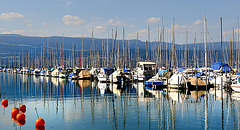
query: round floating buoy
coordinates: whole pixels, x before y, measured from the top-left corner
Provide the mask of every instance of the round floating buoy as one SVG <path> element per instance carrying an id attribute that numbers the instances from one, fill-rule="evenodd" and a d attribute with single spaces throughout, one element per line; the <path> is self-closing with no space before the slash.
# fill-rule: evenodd
<path id="1" fill-rule="evenodd" d="M 4 108 L 8 107 L 8 104 L 2 104 L 3 109 Z"/>
<path id="2" fill-rule="evenodd" d="M 16 115 L 12 115 L 11 117 L 12 121 L 16 121 L 17 119 L 16 120 Z"/>
<path id="3" fill-rule="evenodd" d="M 26 109 L 20 109 L 21 114 L 22 113 L 25 113 L 26 111 Z"/>
<path id="4" fill-rule="evenodd" d="M 16 107 L 15 107 L 11 110 L 11 114 L 17 116 L 15 115 L 19 114 L 19 109 Z"/>
<path id="5" fill-rule="evenodd" d="M 26 117 L 25 114 L 17 114 L 16 119 L 19 120 L 25 120 Z"/>
<path id="6" fill-rule="evenodd" d="M 26 110 L 26 106 L 23 104 L 19 106 L 19 109 L 22 110 Z"/>
<path id="7" fill-rule="evenodd" d="M 21 125 L 19 126 L 25 125 L 26 121 L 27 120 L 18 120 L 16 121 L 17 125 Z"/>
<path id="8" fill-rule="evenodd" d="M 3 99 L 2 102 L 2 104 L 8 104 L 8 100 L 7 99 Z"/>
<path id="9" fill-rule="evenodd" d="M 38 127 L 44 126 L 45 124 L 45 123 L 44 119 L 40 118 L 39 118 L 35 121 L 35 125 Z"/>
<path id="10" fill-rule="evenodd" d="M 45 130 L 45 126 L 35 126 L 35 130 Z"/>

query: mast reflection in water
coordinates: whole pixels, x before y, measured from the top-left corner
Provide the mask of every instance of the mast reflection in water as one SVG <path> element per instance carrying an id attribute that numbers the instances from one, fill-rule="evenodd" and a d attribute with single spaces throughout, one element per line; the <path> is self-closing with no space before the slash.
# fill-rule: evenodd
<path id="1" fill-rule="evenodd" d="M 7 73 L 0 73 L 0 93 L 1 99 L 8 98 L 9 104 L 7 108 L 0 107 L 0 123 L 1 129 L 34 129 L 34 122 L 37 118 L 35 111 L 35 106 L 38 110 L 39 116 L 45 119 L 46 124 L 45 129 L 238 129 L 240 124 L 239 114 L 240 110 L 239 105 L 240 94 L 236 93 L 229 93 L 224 90 L 216 89 L 194 91 L 167 89 L 170 91 L 162 90 L 145 90 L 143 83 L 134 84 L 130 84 L 123 86 L 111 84 L 92 82 L 87 80 L 71 81 L 64 79 L 11 74 Z M 11 110 L 14 106 L 18 106 L 22 102 L 27 106 L 26 117 L 26 121 L 25 125 L 19 126 L 16 122 L 11 120 Z"/>

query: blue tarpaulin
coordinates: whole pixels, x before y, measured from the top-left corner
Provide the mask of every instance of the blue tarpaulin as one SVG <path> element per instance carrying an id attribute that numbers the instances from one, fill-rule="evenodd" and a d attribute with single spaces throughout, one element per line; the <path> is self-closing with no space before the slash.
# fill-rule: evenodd
<path id="1" fill-rule="evenodd" d="M 159 76 L 161 76 L 166 72 L 168 71 L 166 70 L 159 70 L 158 72 Z"/>
<path id="2" fill-rule="evenodd" d="M 45 72 L 44 69 L 43 70 L 42 69 L 40 73 L 44 73 Z"/>
<path id="3" fill-rule="evenodd" d="M 202 72 L 197 72 L 194 77 L 200 77 L 205 73 Z"/>
<path id="4" fill-rule="evenodd" d="M 222 66 L 222 71 L 224 71 L 225 73 L 225 71 L 229 72 L 232 71 L 232 68 L 228 66 L 228 64 L 220 62 L 215 62 L 217 63 L 211 63 L 213 64 L 209 67 L 215 70 L 220 70 Z"/>
<path id="5" fill-rule="evenodd" d="M 240 75 L 240 70 L 239 72 L 235 75 Z"/>
<path id="6" fill-rule="evenodd" d="M 70 73 L 69 77 L 71 77 L 76 74 L 72 73 L 74 72 Z"/>
<path id="7" fill-rule="evenodd" d="M 179 71 L 177 72 L 180 72 L 185 71 L 183 70 L 185 69 L 181 68 L 177 70 Z"/>
<path id="8" fill-rule="evenodd" d="M 131 70 L 124 67 L 123 66 L 123 71 L 131 71 Z"/>

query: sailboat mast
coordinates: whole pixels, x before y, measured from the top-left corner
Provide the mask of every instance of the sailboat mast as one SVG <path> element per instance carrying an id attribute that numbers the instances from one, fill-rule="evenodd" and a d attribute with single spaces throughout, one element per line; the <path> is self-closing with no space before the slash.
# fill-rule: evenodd
<path id="1" fill-rule="evenodd" d="M 177 65 L 176 62 L 176 55 L 175 46 L 175 42 L 174 29 L 174 17 L 173 19 L 172 32 L 172 58 L 173 66 L 175 69 Z"/>
<path id="2" fill-rule="evenodd" d="M 160 46 L 159 48 L 160 42 L 160 35 L 159 30 L 160 30 L 158 26 L 158 42 L 157 47 L 158 45 L 157 50 L 158 48 L 157 53 L 157 65 L 158 69 L 160 65 L 159 62 L 160 62 L 159 58 Z"/>
<path id="3" fill-rule="evenodd" d="M 124 40 L 124 27 L 123 29 L 123 38 L 122 42 L 123 46 L 123 55 L 122 53 L 123 59 L 123 66 L 125 66 L 125 53 L 124 49 L 125 51 L 124 43 L 125 45 Z"/>
<path id="4" fill-rule="evenodd" d="M 108 42 L 108 38 L 109 32 L 107 30 L 107 42 L 106 40 L 107 44 L 106 42 L 107 46 L 106 44 L 107 54 L 107 66 L 109 66 L 109 53 Z"/>
<path id="5" fill-rule="evenodd" d="M 186 32 L 186 36 L 185 49 L 184 58 L 185 56 L 185 68 L 187 68 L 187 62 L 188 58 L 187 53 L 187 48 L 188 36 L 188 32 Z"/>
<path id="6" fill-rule="evenodd" d="M 64 57 L 63 59 L 64 55 L 64 35 L 63 33 L 62 42 L 62 68 L 64 63 L 63 64 Z"/>
<path id="7" fill-rule="evenodd" d="M 240 57 L 239 52 L 239 46 L 240 48 L 239 41 L 239 18 L 237 16 L 237 47 L 238 45 L 237 50 L 237 58 L 238 56 L 237 63 L 237 71 L 239 67 L 239 55 Z"/>
<path id="8" fill-rule="evenodd" d="M 205 50 L 205 66 L 207 69 L 207 22 L 205 14 L 204 17 L 204 36 Z"/>
<path id="9" fill-rule="evenodd" d="M 112 62 L 112 67 L 113 67 L 115 62 L 114 61 L 114 52 L 115 54 L 114 50 L 115 46 L 114 41 L 114 34 L 112 29 L 112 55 L 111 53 L 112 59 L 111 58 Z"/>
<path id="10" fill-rule="evenodd" d="M 137 60 L 136 67 L 137 65 L 137 64 L 140 60 L 139 56 L 140 58 L 139 53 L 138 38 L 138 30 L 137 33 L 137 42 L 136 40 L 137 44 L 136 42 L 137 54 Z"/>
<path id="11" fill-rule="evenodd" d="M 194 39 L 194 68 L 198 67 L 196 65 L 196 32 L 193 34 L 195 34 Z"/>
<path id="12" fill-rule="evenodd" d="M 83 53 L 82 55 L 83 51 L 83 34 L 82 36 L 81 46 L 80 57 L 80 68 L 84 65 L 82 65 Z"/>
<path id="13" fill-rule="evenodd" d="M 57 37 L 56 39 L 56 46 L 55 59 L 55 66 L 58 66 L 59 64 L 59 63 L 58 60 L 59 62 L 58 57 L 58 50 Z"/>
<path id="14" fill-rule="evenodd" d="M 234 28 L 233 31 L 233 35 L 232 48 L 232 67 L 234 67 L 235 60 L 234 53 L 234 47 L 235 49 L 234 42 Z"/>
<path id="15" fill-rule="evenodd" d="M 223 54 L 222 41 L 222 17 L 220 18 L 221 30 L 221 64 L 223 61 Z"/>

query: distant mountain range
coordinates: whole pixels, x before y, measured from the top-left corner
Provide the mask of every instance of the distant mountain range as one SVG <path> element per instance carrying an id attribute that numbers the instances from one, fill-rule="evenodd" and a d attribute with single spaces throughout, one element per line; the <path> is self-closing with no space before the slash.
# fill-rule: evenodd
<path id="1" fill-rule="evenodd" d="M 53 47 L 55 50 L 56 46 L 56 42 L 58 43 L 58 47 L 59 49 L 61 44 L 62 45 L 63 38 L 58 36 L 46 37 L 40 37 L 26 36 L 15 34 L 0 34 L 0 53 L 11 53 L 16 52 L 18 53 L 24 51 L 30 51 L 30 50 L 34 51 L 36 49 L 35 48 L 39 51 L 44 44 L 47 49 L 47 43 L 49 43 L 49 47 Z M 79 51 L 82 38 L 70 37 L 64 37 L 64 48 L 67 49 L 72 49 L 73 47 L 73 42 L 75 45 L 77 50 L 78 49 Z M 101 50 L 102 48 L 102 43 L 106 44 L 106 39 L 102 39 L 94 38 L 94 44 L 96 49 Z M 83 49 L 86 50 L 90 50 L 90 46 L 92 41 L 92 38 L 86 37 L 84 38 L 83 39 Z M 220 50 L 221 49 L 220 42 L 214 42 L 210 44 L 210 47 L 208 44 L 208 49 Z M 134 40 L 125 40 L 125 43 L 128 42 L 130 43 L 130 50 L 135 49 L 136 42 L 135 38 Z M 146 47 L 146 42 L 144 41 L 139 41 L 141 40 L 138 41 L 139 49 L 145 49 Z M 197 46 L 197 50 L 204 50 L 204 44 L 202 43 L 197 43 L 196 46 Z M 193 50 L 195 44 L 191 43 L 187 45 L 189 50 Z M 227 49 L 225 47 L 229 48 L 229 42 L 223 42 L 223 49 Z M 184 49 L 186 45 L 182 45 L 176 44 L 176 49 L 180 49 L 178 48 Z M 109 47 L 109 49 L 112 48 L 112 39 L 108 39 Z M 120 44 L 119 45 L 120 49 L 122 49 L 122 40 L 118 40 L 115 42 Z M 151 42 L 150 45 L 151 50 L 154 46 L 156 42 Z M 167 43 L 169 49 L 171 47 L 171 43 Z M 114 48 L 117 49 L 117 46 Z M 166 43 L 163 44 L 166 45 Z"/>

